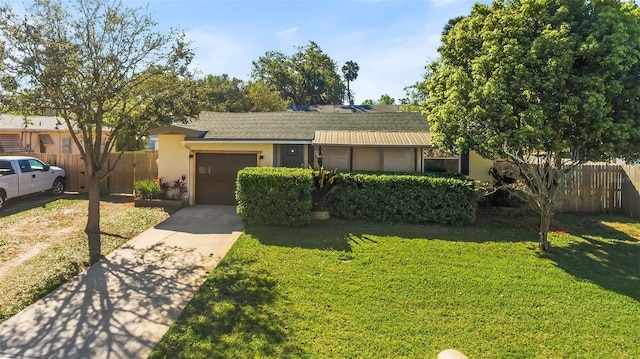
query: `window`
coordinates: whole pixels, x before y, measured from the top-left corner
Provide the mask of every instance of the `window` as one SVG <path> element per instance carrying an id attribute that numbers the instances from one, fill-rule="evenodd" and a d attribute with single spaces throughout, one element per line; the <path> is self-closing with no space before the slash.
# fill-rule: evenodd
<path id="1" fill-rule="evenodd" d="M 31 172 L 31 168 L 30 168 L 28 160 L 18 160 L 18 164 L 20 168 L 21 172 L 25 173 L 26 172 Z"/>
<path id="2" fill-rule="evenodd" d="M 64 153 L 71 153 L 71 138 L 69 137 L 64 137 L 66 138 L 62 138 L 62 147 L 61 152 Z"/>
<path id="3" fill-rule="evenodd" d="M 49 134 L 38 134 L 39 141 L 40 153 L 46 153 L 46 146 L 48 145 L 52 145 L 54 144 L 53 140 Z"/>
<path id="4" fill-rule="evenodd" d="M 457 155 L 441 151 L 439 149 L 431 148 L 423 148 L 423 172 L 432 172 L 455 173 L 459 172 L 460 157 Z"/>
<path id="5" fill-rule="evenodd" d="M 13 169 L 9 161 L 0 161 L 0 175 L 4 175 L 13 174 Z"/>
<path id="6" fill-rule="evenodd" d="M 45 169 L 45 164 L 35 159 L 28 159 L 29 167 L 30 167 L 32 171 L 44 171 Z"/>

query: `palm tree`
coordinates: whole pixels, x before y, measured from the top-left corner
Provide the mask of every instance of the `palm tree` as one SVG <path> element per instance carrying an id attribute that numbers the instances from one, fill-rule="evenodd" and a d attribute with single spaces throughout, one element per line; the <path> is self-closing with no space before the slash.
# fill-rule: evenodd
<path id="1" fill-rule="evenodd" d="M 354 100 L 351 92 L 349 86 L 350 81 L 354 81 L 358 75 L 359 67 L 357 63 L 353 61 L 347 61 L 343 67 L 342 66 L 342 71 L 345 79 L 347 83 L 347 94 L 349 101 L 349 103 L 352 107 L 354 104 Z"/>

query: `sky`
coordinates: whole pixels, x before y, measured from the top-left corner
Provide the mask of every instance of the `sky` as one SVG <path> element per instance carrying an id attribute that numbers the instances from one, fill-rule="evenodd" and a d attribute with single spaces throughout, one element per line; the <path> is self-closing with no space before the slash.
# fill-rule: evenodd
<path id="1" fill-rule="evenodd" d="M 125 5 L 132 7 L 146 7 L 161 29 L 175 28 L 184 32 L 195 50 L 194 66 L 201 76 L 227 74 L 245 81 L 249 80 L 253 62 L 268 51 L 276 50 L 291 55 L 296 52 L 296 46 L 304 46 L 313 41 L 336 62 L 339 74 L 345 61 L 355 61 L 360 67 L 357 79 L 350 84 L 357 105 L 366 99 L 378 100 L 385 93 L 398 100 L 406 96 L 404 88 L 420 80 L 428 63 L 436 59 L 442 29 L 449 19 L 470 13 L 474 1 L 462 0 L 273 0 L 124 0 Z"/>

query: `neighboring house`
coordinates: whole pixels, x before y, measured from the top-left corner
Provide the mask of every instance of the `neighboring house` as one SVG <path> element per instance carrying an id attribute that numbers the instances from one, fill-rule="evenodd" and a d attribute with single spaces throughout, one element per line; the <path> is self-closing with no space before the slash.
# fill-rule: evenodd
<path id="1" fill-rule="evenodd" d="M 488 172 L 493 163 L 474 154 L 462 156 L 446 155 L 432 147 L 428 121 L 419 113 L 373 111 L 297 111 L 258 113 L 234 113 L 202 112 L 197 121 L 187 124 L 177 124 L 153 129 L 150 133 L 158 136 L 158 174 L 167 181 L 172 181 L 183 175 L 187 175 L 189 200 L 190 204 L 234 204 L 235 181 L 238 170 L 248 166 L 318 167 L 320 161 L 325 168 L 336 168 L 343 171 L 372 171 L 419 172 L 442 171 L 468 174 L 473 180 L 490 181 Z"/>
<path id="2" fill-rule="evenodd" d="M 72 153 L 77 154 L 79 152 L 64 121 L 56 116 L 29 116 L 0 114 L 0 153 Z M 105 130 L 105 139 L 108 134 Z"/>

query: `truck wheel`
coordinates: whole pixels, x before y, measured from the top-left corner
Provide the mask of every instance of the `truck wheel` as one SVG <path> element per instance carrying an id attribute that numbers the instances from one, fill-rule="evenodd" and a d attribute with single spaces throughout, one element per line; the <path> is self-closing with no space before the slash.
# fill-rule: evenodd
<path id="1" fill-rule="evenodd" d="M 64 189 L 65 185 L 64 186 L 64 181 L 61 177 L 57 177 L 59 178 L 56 178 L 53 184 L 51 189 L 51 193 L 54 195 L 60 195 L 64 193 Z"/>
<path id="2" fill-rule="evenodd" d="M 4 204 L 6 200 L 6 195 L 4 191 L 5 190 L 0 190 L 0 212 L 3 208 Z"/>

